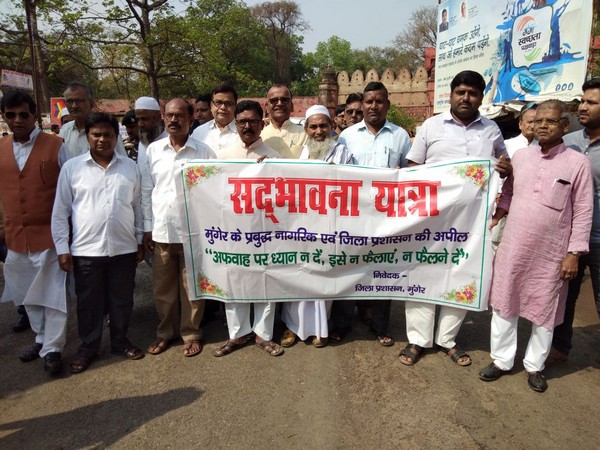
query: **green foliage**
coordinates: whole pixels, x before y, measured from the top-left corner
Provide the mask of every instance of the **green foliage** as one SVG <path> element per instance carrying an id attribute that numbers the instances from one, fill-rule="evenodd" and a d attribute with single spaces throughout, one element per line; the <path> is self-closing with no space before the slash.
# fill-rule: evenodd
<path id="1" fill-rule="evenodd" d="M 265 95 L 269 86 L 276 82 L 290 82 L 295 96 L 316 95 L 323 71 L 329 64 L 337 71 L 348 71 L 376 69 L 381 73 L 388 67 L 397 70 L 412 60 L 394 47 L 370 47 L 360 50 L 352 50 L 350 42 L 335 36 L 319 44 L 313 53 L 302 53 L 302 31 L 309 28 L 297 3 L 292 1 L 266 2 L 249 8 L 242 0 L 154 0 L 150 2 L 125 0 L 23 0 L 34 6 L 38 19 L 44 74 L 43 83 L 50 96 L 60 96 L 69 80 L 78 80 L 91 86 L 97 97 L 132 99 L 142 95 L 159 95 L 163 98 L 190 97 L 209 91 L 218 83 L 229 82 L 235 86 L 240 96 L 257 97 Z M 30 53 L 22 1 L 17 1 L 0 19 L 0 67 L 31 73 Z"/>
<path id="2" fill-rule="evenodd" d="M 387 115 L 387 119 L 391 122 L 401 127 L 407 131 L 414 131 L 416 126 L 414 119 L 402 111 L 402 109 L 394 105 L 391 105 Z"/>

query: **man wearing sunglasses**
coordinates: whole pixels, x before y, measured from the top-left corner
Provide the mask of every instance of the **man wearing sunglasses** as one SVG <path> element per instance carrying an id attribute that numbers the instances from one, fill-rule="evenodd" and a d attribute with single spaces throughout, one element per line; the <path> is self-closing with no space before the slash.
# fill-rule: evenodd
<path id="1" fill-rule="evenodd" d="M 288 87 L 284 85 L 274 85 L 268 90 L 267 97 L 266 108 L 269 118 L 269 123 L 262 131 L 261 136 L 265 143 L 279 153 L 282 158 L 298 159 L 301 153 L 303 147 L 306 142 L 306 135 L 302 126 L 295 124 L 290 121 L 291 112 L 293 111 L 292 93 Z"/>
<path id="2" fill-rule="evenodd" d="M 238 97 L 236 90 L 231 85 L 223 83 L 214 88 L 211 94 L 211 111 L 214 118 L 195 129 L 191 136 L 194 139 L 207 145 L 220 157 L 220 153 L 230 148 L 236 147 L 241 143 L 236 128 L 234 118 L 234 113 Z"/>
<path id="3" fill-rule="evenodd" d="M 363 108 L 363 95 L 360 93 L 353 93 L 347 96 L 344 117 L 346 128 L 356 124 L 362 121 L 364 117 Z"/>
<path id="4" fill-rule="evenodd" d="M 11 300 L 18 305 L 25 305 L 32 329 L 36 335 L 34 345 L 19 356 L 22 362 L 30 362 L 40 357 L 45 357 L 45 370 L 54 376 L 62 371 L 61 353 L 66 341 L 67 310 L 66 303 L 66 273 L 61 271 L 51 233 L 51 216 L 60 168 L 68 158 L 68 151 L 61 138 L 42 132 L 36 125 L 36 104 L 28 94 L 12 90 L 0 100 L 0 110 L 13 135 L 0 139 L 0 192 L 4 208 L 4 230 L 8 252 L 4 268 L 5 286 L 2 301 Z"/>

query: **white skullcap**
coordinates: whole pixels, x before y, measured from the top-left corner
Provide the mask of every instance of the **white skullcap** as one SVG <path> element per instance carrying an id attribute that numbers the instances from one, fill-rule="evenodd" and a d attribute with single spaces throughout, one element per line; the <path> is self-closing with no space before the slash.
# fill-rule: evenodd
<path id="1" fill-rule="evenodd" d="M 135 110 L 141 110 L 160 111 L 160 106 L 156 99 L 151 97 L 141 97 L 136 100 L 134 107 Z"/>
<path id="2" fill-rule="evenodd" d="M 307 121 L 311 116 L 321 114 L 327 115 L 326 116 L 331 119 L 328 109 L 325 106 L 321 105 L 313 105 L 306 110 L 306 114 L 305 117 Z"/>
<path id="3" fill-rule="evenodd" d="M 62 108 L 60 114 L 61 118 L 63 116 L 69 115 L 70 114 L 67 108 L 65 107 L 66 108 Z"/>

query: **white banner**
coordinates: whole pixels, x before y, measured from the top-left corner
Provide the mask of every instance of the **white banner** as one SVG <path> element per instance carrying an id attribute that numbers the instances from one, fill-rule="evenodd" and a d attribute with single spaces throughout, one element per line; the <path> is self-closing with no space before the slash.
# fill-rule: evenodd
<path id="1" fill-rule="evenodd" d="M 192 161 L 184 165 L 177 186 L 181 209 L 185 214 L 184 246 L 190 299 L 215 299 L 227 302 L 284 301 L 333 299 L 389 299 L 431 302 L 473 310 L 486 310 L 491 274 L 491 238 L 487 227 L 498 189 L 498 177 L 493 169 L 495 163 L 487 159 L 467 159 L 398 170 L 357 167 L 305 161 L 295 162 L 271 159 L 259 164 L 247 161 Z"/>
<path id="2" fill-rule="evenodd" d="M 586 75 L 592 20 L 592 0 L 446 0 L 438 6 L 438 27 L 436 57 L 434 111 L 438 113 L 449 110 L 450 82 L 457 73 L 464 70 L 475 70 L 483 75 L 487 84 L 484 103 L 501 102 L 512 100 L 540 101 L 553 98 L 568 101 L 581 94 L 581 88 Z"/>

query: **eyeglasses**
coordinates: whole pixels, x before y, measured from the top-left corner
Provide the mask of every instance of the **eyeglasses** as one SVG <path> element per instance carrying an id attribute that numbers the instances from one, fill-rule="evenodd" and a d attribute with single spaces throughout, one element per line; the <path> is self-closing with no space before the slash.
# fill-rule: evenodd
<path id="1" fill-rule="evenodd" d="M 3 115 L 6 119 L 10 120 L 14 120 L 17 116 L 18 115 L 20 119 L 25 120 L 29 119 L 31 117 L 31 113 L 23 111 L 17 113 L 12 111 L 8 111 L 8 112 L 3 113 Z"/>
<path id="2" fill-rule="evenodd" d="M 278 97 L 274 98 L 268 99 L 268 101 L 271 105 L 275 106 L 276 105 L 280 102 L 285 105 L 290 103 L 291 102 L 291 98 L 287 97 Z"/>
<path id="3" fill-rule="evenodd" d="M 247 125 L 254 126 L 256 126 L 260 124 L 262 120 L 260 119 L 239 119 L 241 120 L 236 120 L 236 124 L 243 128 L 244 127 Z"/>
<path id="4" fill-rule="evenodd" d="M 78 98 L 66 98 L 65 100 L 65 104 L 82 104 L 86 102 L 86 99 Z"/>
<path id="5" fill-rule="evenodd" d="M 346 111 L 345 109 L 345 114 L 350 115 L 363 115 L 363 111 L 360 109 L 347 109 Z"/>
<path id="6" fill-rule="evenodd" d="M 178 121 L 181 121 L 187 119 L 189 116 L 185 114 L 177 113 L 165 113 L 164 116 L 169 121 L 174 119 Z"/>
<path id="7" fill-rule="evenodd" d="M 236 103 L 229 101 L 214 100 L 213 102 L 212 100 L 213 105 L 218 109 L 222 107 L 225 107 L 226 109 L 230 109 L 234 107 Z"/>
<path id="8" fill-rule="evenodd" d="M 551 126 L 557 126 L 560 122 L 561 121 L 567 119 L 563 117 L 564 118 L 556 119 L 535 119 L 534 122 L 535 125 L 541 125 L 545 123 L 546 125 Z"/>

